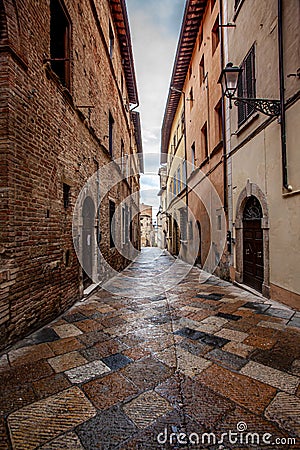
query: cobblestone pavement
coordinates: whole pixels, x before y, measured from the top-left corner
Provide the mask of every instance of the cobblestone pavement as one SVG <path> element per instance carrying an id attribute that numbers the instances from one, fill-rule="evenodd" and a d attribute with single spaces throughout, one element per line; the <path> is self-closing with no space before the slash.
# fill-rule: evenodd
<path id="1" fill-rule="evenodd" d="M 123 275 L 127 281 L 123 283 L 121 276 L 114 284 L 114 294 L 101 290 L 77 304 L 58 319 L 13 347 L 0 358 L 1 376 L 1 401 L 0 448 L 52 450 L 57 449 L 117 449 L 121 450 L 173 448 L 202 449 L 300 448 L 300 314 L 280 304 L 254 295 L 212 276 L 204 283 L 199 282 L 199 269 L 193 268 L 187 276 L 166 292 L 158 286 L 156 275 L 171 268 L 168 276 L 176 278 L 173 258 L 157 249 L 145 249 L 141 256 Z M 133 289 L 131 298 L 124 296 L 124 288 Z"/>

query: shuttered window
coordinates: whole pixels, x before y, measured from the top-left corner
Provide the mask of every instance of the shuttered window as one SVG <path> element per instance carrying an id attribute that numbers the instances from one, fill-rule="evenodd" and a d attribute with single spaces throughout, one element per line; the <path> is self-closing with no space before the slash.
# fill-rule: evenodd
<path id="1" fill-rule="evenodd" d="M 115 247 L 114 238 L 115 233 L 114 220 L 113 220 L 115 212 L 115 204 L 113 201 L 109 200 L 109 215 L 110 239 L 110 248 L 111 248 Z"/>
<path id="2" fill-rule="evenodd" d="M 242 71 L 239 77 L 238 84 L 238 97 L 247 98 L 255 98 L 256 94 L 255 89 L 255 49 L 253 45 L 248 54 L 241 65 Z M 242 125 L 251 114 L 253 113 L 254 109 L 251 105 L 240 102 L 238 105 L 238 126 Z"/>

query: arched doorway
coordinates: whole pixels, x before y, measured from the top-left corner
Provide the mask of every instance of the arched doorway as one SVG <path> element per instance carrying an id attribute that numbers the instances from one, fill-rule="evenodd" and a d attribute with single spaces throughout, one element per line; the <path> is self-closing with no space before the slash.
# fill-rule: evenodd
<path id="1" fill-rule="evenodd" d="M 202 268 L 202 257 L 201 252 L 202 254 L 201 239 L 201 226 L 199 221 L 196 222 L 197 228 L 197 229 L 199 237 L 199 244 L 197 257 L 196 262 L 196 264 L 199 264 Z"/>
<path id="2" fill-rule="evenodd" d="M 82 252 L 83 274 L 83 286 L 85 290 L 92 283 L 93 265 L 94 242 L 94 238 L 95 208 L 94 203 L 91 197 L 86 197 L 83 204 L 82 213 L 83 224 L 82 235 Z"/>
<path id="3" fill-rule="evenodd" d="M 177 222 L 174 218 L 173 225 L 173 229 L 174 249 L 174 253 L 177 257 L 179 255 L 180 249 L 180 230 Z"/>
<path id="4" fill-rule="evenodd" d="M 258 199 L 254 196 L 250 196 L 246 201 L 243 213 L 243 282 L 249 286 L 261 292 L 262 292 L 262 287 L 264 280 L 264 256 L 263 233 L 261 224 L 263 216 L 262 209 Z"/>

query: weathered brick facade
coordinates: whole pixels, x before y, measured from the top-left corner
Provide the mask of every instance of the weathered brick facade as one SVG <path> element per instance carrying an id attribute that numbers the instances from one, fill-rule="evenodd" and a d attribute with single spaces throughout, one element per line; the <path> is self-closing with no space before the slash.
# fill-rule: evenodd
<path id="1" fill-rule="evenodd" d="M 78 194 L 88 179 L 100 167 L 121 156 L 140 152 L 138 118 L 129 108 L 138 102 L 126 10 L 124 1 L 88 0 L 77 2 L 70 0 L 33 1 L 29 0 L 0 0 L 0 108 L 1 112 L 0 131 L 0 169 L 0 217 L 1 221 L 0 248 L 0 322 L 1 346 L 6 345 L 55 317 L 83 295 L 82 271 L 73 248 L 72 231 L 73 210 Z M 98 228 L 92 231 L 101 235 L 101 250 L 115 269 L 120 270 L 126 265 L 126 259 L 109 245 L 109 209 L 108 200 L 101 203 Z M 139 189 L 139 175 L 134 175 L 111 189 L 109 196 L 118 204 L 122 198 Z M 51 61 L 55 55 L 51 48 L 53 37 L 64 25 L 67 30 L 64 40 L 66 62 Z M 135 246 L 139 245 L 139 220 L 135 217 L 132 234 Z M 54 13 L 56 7 L 68 24 L 62 24 Z M 64 66 L 65 80 L 58 76 Z"/>

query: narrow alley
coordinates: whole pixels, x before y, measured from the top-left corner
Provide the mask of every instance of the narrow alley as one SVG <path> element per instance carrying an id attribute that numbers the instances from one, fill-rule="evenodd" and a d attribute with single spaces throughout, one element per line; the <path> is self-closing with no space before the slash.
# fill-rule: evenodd
<path id="1" fill-rule="evenodd" d="M 77 303 L 62 316 L 9 349 L 1 358 L 1 449 L 68 449 L 73 450 L 118 449 L 122 450 L 171 448 L 248 449 L 272 446 L 277 449 L 299 449 L 300 425 L 300 314 L 282 304 L 256 296 L 214 276 L 209 276 L 204 283 L 199 283 L 200 271 L 196 266 L 185 273 L 184 264 L 176 266 L 177 261 L 164 250 L 156 248 L 144 248 L 137 259 L 108 287 Z M 174 283 L 167 291 L 156 277 L 166 272 L 169 280 L 173 277 Z"/>

